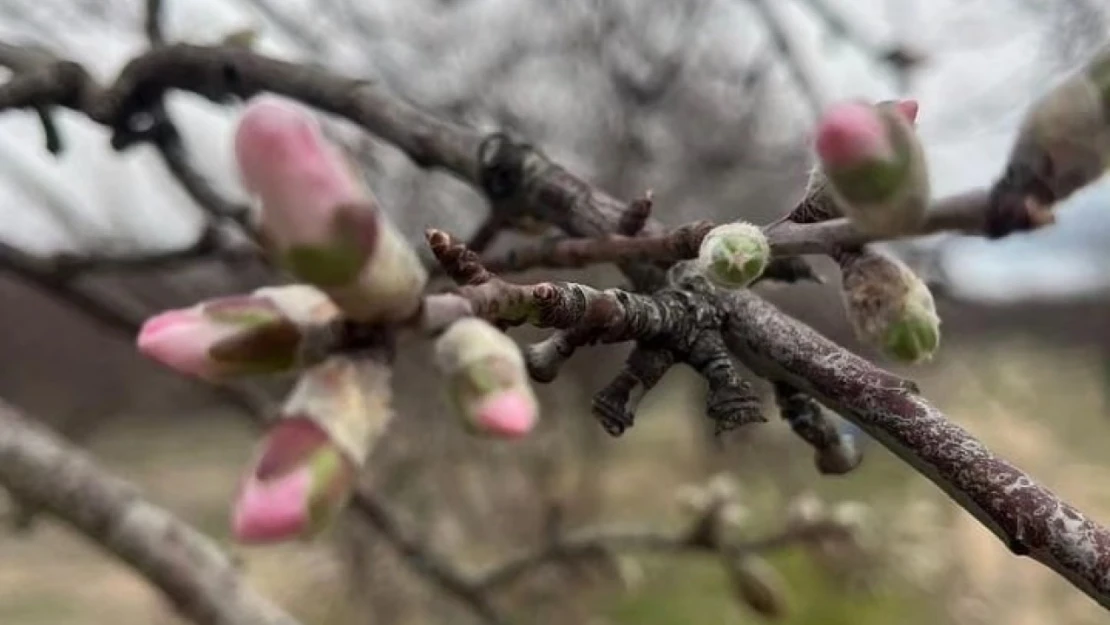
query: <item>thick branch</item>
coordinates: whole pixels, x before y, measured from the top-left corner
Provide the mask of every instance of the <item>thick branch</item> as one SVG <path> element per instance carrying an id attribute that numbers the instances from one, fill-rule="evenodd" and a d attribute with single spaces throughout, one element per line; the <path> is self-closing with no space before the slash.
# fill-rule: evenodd
<path id="1" fill-rule="evenodd" d="M 1110 607 L 1110 531 L 1091 520 L 1016 467 L 991 453 L 983 444 L 894 377 L 835 344 L 750 292 L 735 292 L 721 299 L 731 308 L 732 331 L 726 335 L 732 349 L 763 374 L 781 380 L 814 397 L 853 422 L 941 488 L 1006 543 L 1014 554 L 1028 556 L 1055 570 L 1105 607 Z"/>
<path id="2" fill-rule="evenodd" d="M 142 499 L 132 485 L 106 473 L 85 454 L 21 415 L 10 405 L 0 402 L 0 482 L 20 498 L 56 515 L 130 565 L 156 585 L 183 615 L 201 625 L 296 625 L 296 621 L 253 591 L 241 581 L 232 563 L 213 541 L 164 510 Z"/>

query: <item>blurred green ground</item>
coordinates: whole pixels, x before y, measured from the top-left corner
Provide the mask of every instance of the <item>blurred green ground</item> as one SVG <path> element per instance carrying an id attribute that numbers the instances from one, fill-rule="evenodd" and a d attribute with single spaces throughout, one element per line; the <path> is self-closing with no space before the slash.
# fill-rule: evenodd
<path id="1" fill-rule="evenodd" d="M 792 441 L 783 423 L 771 422 L 741 463 L 744 495 L 757 515 L 780 504 L 782 497 L 760 478 L 760 440 L 777 440 L 798 458 L 775 465 L 797 489 L 812 489 L 831 501 L 854 499 L 875 505 L 874 516 L 900 565 L 871 592 L 848 591 L 800 550 L 789 550 L 773 556 L 790 587 L 790 625 L 889 625 L 997 623 L 1083 625 L 1110 621 L 1092 602 L 1034 562 L 1015 559 L 984 529 L 945 500 L 938 491 L 874 445 L 861 469 L 847 478 L 818 480 L 810 464 L 808 450 Z M 1105 452 L 1110 435 L 1103 364 L 1081 350 L 1060 351 L 1023 342 L 978 349 L 944 349 L 936 366 L 914 375 L 923 388 L 950 416 L 982 438 L 987 445 L 1029 471 L 1074 504 L 1103 521 L 1110 521 L 1110 463 Z M 158 596 L 130 571 L 63 526 L 43 518 L 30 536 L 0 535 L 0 622 L 4 625 L 115 625 L 175 623 Z M 226 511 L 238 473 L 250 454 L 251 433 L 237 421 L 213 415 L 171 420 L 123 419 L 99 433 L 93 449 L 103 462 L 140 484 L 151 497 L 226 543 Z M 699 475 L 698 441 L 685 419 L 668 418 L 689 408 L 689 391 L 672 384 L 654 397 L 636 429 L 622 440 L 604 478 L 606 518 L 657 518 L 662 526 L 676 519 L 666 493 Z M 703 556 L 641 558 L 642 579 L 629 590 L 587 593 L 569 600 L 588 602 L 596 623 L 659 625 L 759 623 L 760 619 L 736 603 L 719 566 Z M 251 581 L 313 625 L 342 622 L 342 593 L 327 594 L 328 565 L 320 550 L 307 545 L 269 549 L 236 550 Z M 528 613 L 518 613 L 518 623 L 529 623 Z"/>

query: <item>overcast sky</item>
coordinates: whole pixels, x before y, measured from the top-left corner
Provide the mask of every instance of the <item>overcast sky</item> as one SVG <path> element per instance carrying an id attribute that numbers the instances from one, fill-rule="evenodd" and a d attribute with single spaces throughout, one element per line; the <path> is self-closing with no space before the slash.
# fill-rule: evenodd
<path id="1" fill-rule="evenodd" d="M 1088 49 L 1081 41 L 1076 51 L 1052 43 L 1066 34 L 1058 21 L 1034 18 L 1010 0 L 823 0 L 847 16 L 872 42 L 907 40 L 930 54 L 930 62 L 908 93 L 921 101 L 920 130 L 926 143 L 935 190 L 943 195 L 988 183 L 999 171 L 1024 106 Z M 165 173 L 149 149 L 139 148 L 121 156 L 109 150 L 105 132 L 76 115 L 60 115 L 68 151 L 58 160 L 45 152 L 37 120 L 27 112 L 0 116 L 0 180 L 4 239 L 45 254 L 59 249 L 182 245 L 190 240 L 200 220 L 198 212 Z M 468 70 L 508 52 L 511 40 L 542 41 L 547 26 L 535 15 L 541 0 L 470 0 L 448 13 L 432 0 L 360 0 L 366 11 L 383 30 L 357 40 L 329 36 L 328 27 L 315 21 L 309 0 L 269 0 L 269 4 L 302 8 L 293 26 L 323 41 L 316 57 L 355 73 L 420 71 L 427 79 L 413 87 L 414 99 L 441 97 Z M 1057 228 L 1003 242 L 969 241 L 951 248 L 945 262 L 958 264 L 956 290 L 984 298 L 1066 295 L 1110 288 L 1105 272 L 1093 270 L 1108 259 L 1110 220 L 1105 219 L 1110 190 L 1084 193 L 1062 210 Z M 107 80 L 144 44 L 137 21 L 139 1 L 5 0 L 0 12 L 0 36 L 46 43 L 67 53 Z M 850 97 L 884 98 L 895 95 L 894 84 L 857 49 L 830 37 L 810 11 L 810 0 L 771 2 L 788 20 L 826 100 Z M 260 27 L 262 52 L 302 59 L 311 53 L 287 36 L 248 0 L 167 0 L 169 33 L 175 38 L 208 43 L 239 27 Z M 229 195 L 241 194 L 229 157 L 231 111 L 179 96 L 172 103 L 196 160 Z M 731 41 L 747 41 L 754 21 L 745 1 L 719 0 L 720 13 L 705 29 L 723 51 Z M 104 15 L 78 23 L 55 15 L 84 5 Z M 430 62 L 427 39 L 445 43 Z"/>

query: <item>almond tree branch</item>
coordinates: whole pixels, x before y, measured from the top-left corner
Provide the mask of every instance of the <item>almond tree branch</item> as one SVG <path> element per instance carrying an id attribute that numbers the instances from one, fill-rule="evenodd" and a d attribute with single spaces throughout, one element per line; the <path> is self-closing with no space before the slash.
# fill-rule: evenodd
<path id="1" fill-rule="evenodd" d="M 138 571 L 156 586 L 182 615 L 201 625 L 294 625 L 298 622 L 244 584 L 232 563 L 215 542 L 168 512 L 143 499 L 134 486 L 103 471 L 89 456 L 20 414 L 11 406 L 0 401 L 0 482 L 18 497 L 56 515 Z"/>
<path id="2" fill-rule="evenodd" d="M 322 110 L 344 116 L 408 153 L 418 165 L 443 168 L 482 190 L 492 201 L 517 213 L 550 222 L 574 237 L 595 237 L 615 232 L 626 205 L 562 169 L 536 149 L 498 134 L 488 136 L 438 119 L 394 98 L 374 84 L 337 76 L 315 68 L 269 59 L 241 49 L 175 44 L 147 52 L 130 62 L 111 86 L 101 90 L 77 64 L 61 62 L 48 69 L 19 75 L 0 88 L 0 110 L 16 107 L 66 106 L 112 128 L 122 149 L 134 135 L 134 126 L 167 89 L 185 89 L 219 102 L 269 91 L 292 97 Z M 725 316 L 728 346 L 760 374 L 786 382 L 841 412 L 946 491 L 1015 550 L 1052 567 L 1101 604 L 1110 608 L 1110 533 L 1056 497 L 1019 470 L 990 454 L 977 440 L 947 420 L 901 380 L 842 349 L 749 292 L 721 293 L 706 291 L 698 295 L 715 304 L 715 314 Z M 655 290 L 667 285 L 661 263 L 620 264 L 639 289 Z M 819 240 L 793 238 L 795 252 L 820 246 Z M 662 225 L 650 220 L 643 229 L 648 237 L 663 234 Z"/>
<path id="3" fill-rule="evenodd" d="M 614 234 L 588 238 L 568 238 L 517 247 L 482 260 L 491 271 L 502 273 L 526 271 L 535 268 L 573 268 L 605 263 L 638 262 L 673 262 L 696 258 L 702 239 L 716 224 L 704 220 L 682 225 L 657 236 L 630 237 Z M 776 220 L 763 228 L 776 258 L 782 259 L 805 254 L 831 254 L 838 248 L 853 247 L 882 240 L 859 231 L 846 217 L 812 223 L 800 223 L 784 220 Z M 988 235 L 992 216 L 987 190 L 975 190 L 936 201 L 919 229 L 913 233 L 907 233 L 906 238 L 946 232 L 975 236 L 1001 236 L 1035 226 L 1011 221 L 1012 226 L 997 234 Z"/>

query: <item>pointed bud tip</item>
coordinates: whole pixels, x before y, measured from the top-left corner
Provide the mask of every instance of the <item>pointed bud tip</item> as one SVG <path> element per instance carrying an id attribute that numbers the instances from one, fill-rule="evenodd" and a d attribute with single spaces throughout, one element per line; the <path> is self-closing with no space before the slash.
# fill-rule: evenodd
<path id="1" fill-rule="evenodd" d="M 816 152 L 825 167 L 837 168 L 852 167 L 864 161 L 883 156 L 890 150 L 886 129 L 880 117 L 873 106 L 859 102 L 847 102 L 832 106 L 822 117 L 818 126 L 816 141 Z"/>
<path id="2" fill-rule="evenodd" d="M 899 100 L 896 105 L 899 110 L 909 122 L 914 123 L 916 122 L 919 110 L 919 102 L 914 99 L 907 99 L 903 100 Z"/>
<path id="3" fill-rule="evenodd" d="M 147 319 L 141 326 L 138 338 L 138 343 L 141 350 L 144 345 L 149 345 L 155 342 L 164 331 L 177 329 L 194 322 L 194 315 L 184 310 L 170 310 L 158 314 Z"/>
<path id="4" fill-rule="evenodd" d="M 305 467 L 284 476 L 270 481 L 261 481 L 252 475 L 248 477 L 235 504 L 232 519 L 232 533 L 236 540 L 243 543 L 271 543 L 299 537 L 309 524 L 309 498 L 312 479 L 310 471 Z"/>
<path id="5" fill-rule="evenodd" d="M 518 390 L 508 390 L 489 397 L 478 406 L 475 413 L 475 422 L 484 432 L 507 439 L 520 439 L 531 432 L 537 421 L 536 407 L 531 400 Z"/>
<path id="6" fill-rule="evenodd" d="M 211 362 L 206 353 L 207 347 L 210 343 L 213 332 L 211 325 L 194 311 L 186 309 L 166 311 L 148 319 L 141 327 L 136 342 L 136 347 L 142 355 L 182 374 L 207 379 L 214 375 Z"/>
<path id="7" fill-rule="evenodd" d="M 250 100 L 244 109 L 237 126 L 235 137 L 237 150 L 242 151 L 272 152 L 289 153 L 301 149 L 315 147 L 319 131 L 319 125 L 309 111 L 295 102 L 272 96 L 261 96 Z"/>

